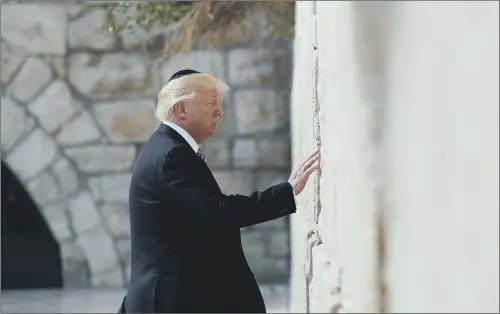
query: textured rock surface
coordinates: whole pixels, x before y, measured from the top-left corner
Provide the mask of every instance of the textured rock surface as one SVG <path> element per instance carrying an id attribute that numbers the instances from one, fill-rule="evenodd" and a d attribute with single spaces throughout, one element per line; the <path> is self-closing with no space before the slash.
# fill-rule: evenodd
<path id="1" fill-rule="evenodd" d="M 68 120 L 79 110 L 79 106 L 73 99 L 69 88 L 65 82 L 61 80 L 56 80 L 47 87 L 40 96 L 35 99 L 29 106 L 29 109 L 33 115 L 37 117 L 44 129 L 51 133 L 62 126 Z"/>
<path id="2" fill-rule="evenodd" d="M 66 31 L 67 15 L 63 8 L 59 6 L 48 4 L 41 4 L 30 3 L 21 5 L 15 4 L 2 4 L 1 17 L 2 22 L 1 33 L 6 42 L 24 52 L 34 54 L 54 54 L 61 55 L 66 53 Z"/>
<path id="3" fill-rule="evenodd" d="M 93 197 L 96 201 L 119 202 L 121 201 L 124 202 L 128 201 L 128 191 L 130 183 L 131 177 L 131 173 L 124 173 L 120 174 L 115 174 L 96 176 L 89 177 L 88 182 L 93 195 Z"/>
<path id="4" fill-rule="evenodd" d="M 111 33 L 101 31 L 101 27 L 104 26 L 107 17 L 107 13 L 105 9 L 96 9 L 86 13 L 79 18 L 69 23 L 68 34 L 69 47 L 75 49 L 81 48 L 86 48 L 98 50 L 105 50 L 112 49 L 116 44 L 116 37 Z"/>
<path id="5" fill-rule="evenodd" d="M 92 115 L 85 111 L 80 114 L 74 119 L 70 122 L 63 126 L 59 133 L 56 136 L 58 143 L 62 145 L 69 145 L 86 144 L 93 143 L 99 140 L 102 136 Z"/>
<path id="6" fill-rule="evenodd" d="M 97 120 L 112 142 L 118 143 L 129 142 L 145 142 L 156 129 L 159 124 L 154 114 L 155 102 L 150 100 L 136 101 L 105 103 L 96 104 L 93 109 Z"/>
<path id="7" fill-rule="evenodd" d="M 85 173 L 94 174 L 100 173 L 104 171 L 130 171 L 135 160 L 136 152 L 134 146 L 119 146 L 97 145 L 90 145 L 81 147 L 67 148 L 65 151 L 68 156 L 75 162 L 79 170 Z"/>
<path id="8" fill-rule="evenodd" d="M 275 91 L 269 90 L 256 90 L 247 90 L 235 92 L 234 97 L 234 102 L 238 132 L 242 134 L 248 134 L 258 132 L 274 131 L 284 126 L 287 120 L 285 114 L 285 98 Z"/>
<path id="9" fill-rule="evenodd" d="M 98 211 L 95 205 L 93 200 L 88 192 L 83 192 L 72 198 L 69 202 L 69 212 L 71 219 L 73 223 L 73 228 L 79 233 L 87 231 L 95 227 L 100 225 L 100 219 Z"/>
<path id="10" fill-rule="evenodd" d="M 112 239 L 108 233 L 100 225 L 83 233 L 80 233 L 77 240 L 89 262 L 90 271 L 95 274 L 113 269 L 118 266 L 118 261 L 117 256 Z"/>
<path id="11" fill-rule="evenodd" d="M 22 180 L 26 180 L 41 172 L 46 167 L 56 158 L 57 152 L 57 145 L 45 132 L 37 128 L 21 141 L 11 152 L 6 158 L 7 162 L 13 170 Z"/>
<path id="12" fill-rule="evenodd" d="M 26 60 L 11 84 L 10 85 L 8 90 L 18 101 L 27 102 L 31 100 L 50 82 L 52 75 L 51 69 L 48 64 L 39 58 L 35 57 L 31 57 Z"/>
<path id="13" fill-rule="evenodd" d="M 128 214 L 128 191 L 133 164 L 142 146 L 159 124 L 154 115 L 157 93 L 173 73 L 183 68 L 190 68 L 209 73 L 228 82 L 231 89 L 222 99 L 224 114 L 219 127 L 219 134 L 202 145 L 214 175 L 225 193 L 246 194 L 288 180 L 289 162 L 288 100 L 285 91 L 289 90 L 291 82 L 291 46 L 286 43 L 267 42 L 259 48 L 254 45 L 270 31 L 263 14 L 248 16 L 249 28 L 235 27 L 230 34 L 230 42 L 220 50 L 210 50 L 200 45 L 198 50 L 160 60 L 149 60 L 160 54 L 164 37 L 174 35 L 172 27 L 154 30 L 149 34 L 128 31 L 118 36 L 100 33 L 105 18 L 104 9 L 85 10 L 80 4 L 10 4 L 2 4 L 1 83 L 1 151 L 3 160 L 11 167 L 38 206 L 61 249 L 64 285 L 69 288 L 98 287 L 123 287 L 128 283 L 130 272 L 130 230 Z M 288 217 L 245 229 L 242 234 L 245 253 L 251 261 L 253 271 L 260 282 L 287 281 L 289 274 Z M 150 51 L 147 55 L 141 46 L 144 42 Z"/>
<path id="14" fill-rule="evenodd" d="M 53 202 L 59 198 L 59 189 L 57 185 L 56 181 L 52 175 L 48 172 L 44 172 L 38 176 L 27 184 L 27 188 L 31 195 L 31 197 L 37 200 L 38 205 L 45 205 Z"/>
<path id="15" fill-rule="evenodd" d="M 21 53 L 13 51 L 6 43 L 2 42 L 1 44 L 1 76 L 0 80 L 3 85 L 8 82 L 19 68 L 26 57 Z"/>
<path id="16" fill-rule="evenodd" d="M 289 70 L 288 66 L 291 53 L 290 49 L 287 44 L 280 46 L 276 45 L 270 49 L 266 47 L 256 49 L 249 48 L 235 49 L 230 51 L 228 55 L 229 73 L 229 83 L 236 85 L 244 85 L 271 86 L 276 85 L 280 86 L 287 81 L 287 75 L 289 75 Z"/>
<path id="17" fill-rule="evenodd" d="M 122 53 L 110 54 L 99 56 L 87 53 L 81 53 L 72 55 L 69 61 L 69 71 L 68 76 L 69 80 L 76 89 L 88 97 L 95 99 L 103 99 L 122 94 L 126 95 L 147 93 L 152 91 L 155 86 L 155 78 L 154 71 L 148 63 L 147 57 L 135 54 L 126 54 Z"/>
<path id="18" fill-rule="evenodd" d="M 317 147 L 321 148 L 322 170 L 311 178 L 311 183 L 297 199 L 299 209 L 291 222 L 292 264 L 291 311 L 302 313 L 338 312 L 363 313 L 442 312 L 497 312 L 499 307 L 498 176 L 490 175 L 498 172 L 498 52 L 498 3 L 457 2 L 453 3 L 311 1 L 297 2 L 294 59 L 294 82 L 291 111 L 293 130 L 293 160 L 297 162 Z"/>
<path id="19" fill-rule="evenodd" d="M 0 132 L 1 146 L 4 151 L 8 150 L 28 131 L 34 127 L 34 120 L 22 107 L 9 97 L 1 98 L 1 117 L 0 126 L 1 130 Z"/>

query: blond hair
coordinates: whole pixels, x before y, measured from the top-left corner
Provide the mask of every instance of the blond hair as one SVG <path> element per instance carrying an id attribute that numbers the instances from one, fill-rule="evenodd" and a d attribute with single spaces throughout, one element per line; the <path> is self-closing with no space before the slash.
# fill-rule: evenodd
<path id="1" fill-rule="evenodd" d="M 226 92 L 229 88 L 224 82 L 210 75 L 203 73 L 194 73 L 172 80 L 163 86 L 157 97 L 157 106 L 155 114 L 160 121 L 170 120 L 172 110 L 175 104 L 181 101 L 193 98 L 196 92 L 197 91 L 202 90 L 217 89 L 220 95 Z"/>

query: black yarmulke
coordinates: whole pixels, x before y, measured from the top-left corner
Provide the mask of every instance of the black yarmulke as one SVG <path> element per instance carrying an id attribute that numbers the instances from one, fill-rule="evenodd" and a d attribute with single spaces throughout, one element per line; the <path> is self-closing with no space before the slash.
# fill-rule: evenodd
<path id="1" fill-rule="evenodd" d="M 202 73 L 191 69 L 183 69 L 185 70 L 181 70 L 173 74 L 172 76 L 167 83 L 173 80 L 187 75 L 200 73 Z"/>

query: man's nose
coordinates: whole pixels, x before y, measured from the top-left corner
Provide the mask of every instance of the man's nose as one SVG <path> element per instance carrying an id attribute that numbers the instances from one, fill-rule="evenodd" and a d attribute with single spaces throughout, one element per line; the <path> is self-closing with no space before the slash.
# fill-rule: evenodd
<path id="1" fill-rule="evenodd" d="M 223 116 L 223 110 L 221 105 L 219 104 L 216 109 L 215 114 L 217 116 Z"/>

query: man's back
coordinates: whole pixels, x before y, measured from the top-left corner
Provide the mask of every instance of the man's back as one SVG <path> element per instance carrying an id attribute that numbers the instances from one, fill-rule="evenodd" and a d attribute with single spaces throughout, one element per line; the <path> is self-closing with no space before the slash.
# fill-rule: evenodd
<path id="1" fill-rule="evenodd" d="M 184 216 L 177 195 L 172 195 L 174 190 L 170 188 L 176 182 L 166 180 L 165 172 L 189 169 L 187 176 L 197 179 L 190 181 L 190 190 L 207 199 L 222 194 L 209 169 L 179 134 L 162 123 L 143 148 L 135 164 L 130 187 L 130 212 L 132 248 L 131 255 L 131 279 L 126 304 L 127 312 L 219 312 L 234 311 L 264 312 L 265 308 L 258 287 L 247 263 L 241 246 L 240 227 L 226 223 L 212 224 L 195 223 Z M 184 165 L 179 165 L 174 155 L 174 150 L 182 150 L 184 154 L 181 159 Z"/>

